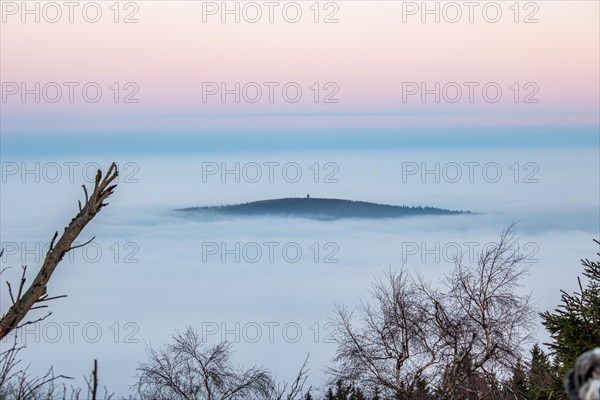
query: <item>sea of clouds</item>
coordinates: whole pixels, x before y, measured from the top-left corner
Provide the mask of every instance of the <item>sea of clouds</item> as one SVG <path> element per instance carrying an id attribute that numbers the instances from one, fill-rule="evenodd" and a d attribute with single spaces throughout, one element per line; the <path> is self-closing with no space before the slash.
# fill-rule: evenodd
<path id="1" fill-rule="evenodd" d="M 565 151 L 559 149 L 438 151 L 304 152 L 165 156 L 119 156 L 120 184 L 109 204 L 83 232 L 80 243 L 95 236 L 92 246 L 74 251 L 57 269 L 48 288 L 50 295 L 69 295 L 50 304 L 52 316 L 20 333 L 27 346 L 22 356 L 36 374 L 53 365 L 56 372 L 78 378 L 74 383 L 82 384 L 81 376 L 91 370 L 93 359 L 99 359 L 101 384 L 118 394 L 128 393 L 138 362 L 146 359 L 146 347 L 164 345 L 173 333 L 190 325 L 203 334 L 209 344 L 224 339 L 234 342 L 234 362 L 245 366 L 260 365 L 271 369 L 282 379 L 291 379 L 309 353 L 310 383 L 317 386 L 324 382 L 324 369 L 335 352 L 331 323 L 335 304 L 342 303 L 352 307 L 369 298 L 370 284 L 387 269 L 403 267 L 435 283 L 451 270 L 453 255 L 460 252 L 466 262 L 475 262 L 474 254 L 499 238 L 500 233 L 516 220 L 519 249 L 530 265 L 530 274 L 523 282 L 522 293 L 532 293 L 539 311 L 555 308 L 560 299 L 560 289 L 576 290 L 581 258 L 595 258 L 599 224 L 598 201 L 599 185 L 597 151 L 578 148 Z M 76 213 L 78 200 L 84 196 L 80 184 L 88 184 L 97 164 L 106 169 L 112 159 L 107 157 L 2 159 L 1 240 L 7 254 L 2 258 L 3 281 L 17 282 L 21 264 L 27 264 L 30 279 L 43 258 L 45 245 Z M 317 221 L 294 218 L 211 218 L 174 211 L 186 207 L 227 204 L 283 197 L 307 196 L 369 201 L 380 203 L 468 210 L 479 214 L 436 217 L 426 216 L 401 219 Z M 2 312 L 7 309 L 8 293 L 4 285 L 1 292 Z M 547 335 L 540 325 L 538 340 L 547 341 Z M 262 175 L 257 181 L 257 165 Z M 222 167 L 232 172 L 222 175 Z"/>

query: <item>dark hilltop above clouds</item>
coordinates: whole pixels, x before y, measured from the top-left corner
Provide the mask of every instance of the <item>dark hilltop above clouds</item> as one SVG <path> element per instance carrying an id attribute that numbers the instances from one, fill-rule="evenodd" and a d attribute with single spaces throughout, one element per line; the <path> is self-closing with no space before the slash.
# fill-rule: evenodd
<path id="1" fill-rule="evenodd" d="M 469 211 L 462 211 L 420 206 L 414 207 L 382 204 L 360 201 L 323 198 L 312 198 L 308 196 L 303 198 L 289 198 L 265 200 L 233 205 L 212 206 L 187 208 L 176 210 L 181 212 L 200 213 L 211 215 L 234 216 L 266 216 L 295 217 L 324 220 L 331 220 L 349 218 L 375 219 L 384 218 L 394 218 L 430 215 L 434 216 L 447 215 L 474 214 Z"/>

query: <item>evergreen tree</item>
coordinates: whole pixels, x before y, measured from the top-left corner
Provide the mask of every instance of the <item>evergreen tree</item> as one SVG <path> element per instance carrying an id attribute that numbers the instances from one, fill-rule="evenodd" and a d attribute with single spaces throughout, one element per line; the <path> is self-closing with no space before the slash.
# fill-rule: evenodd
<path id="1" fill-rule="evenodd" d="M 325 400 L 368 400 L 362 390 L 350 384 L 346 385 L 341 380 L 336 381 L 335 394 L 331 387 L 328 390 L 326 395 Z M 377 397 L 372 400 L 378 400 L 379 398 Z"/>
<path id="2" fill-rule="evenodd" d="M 531 361 L 528 373 L 528 398 L 531 400 L 545 400 L 554 398 L 552 389 L 554 381 L 559 380 L 554 374 L 552 364 L 548 355 L 542 350 L 538 344 L 535 344 L 531 351 Z"/>
<path id="3" fill-rule="evenodd" d="M 336 382 L 335 394 L 330 387 L 327 394 L 326 400 L 350 400 L 350 396 L 353 388 L 349 385 L 345 385 L 341 379 Z"/>
<path id="4" fill-rule="evenodd" d="M 556 377 L 554 385 L 554 389 L 564 398 L 566 398 L 562 389 L 562 380 L 568 371 L 573 367 L 578 356 L 600 344 L 600 262 L 586 259 L 581 261 L 584 268 L 583 274 L 588 284 L 584 287 L 580 278 L 578 278 L 580 291 L 570 294 L 562 290 L 561 303 L 553 313 L 547 311 L 540 314 L 544 324 L 551 336 L 552 342 L 548 344 L 555 358 Z M 599 241 L 593 240 L 599 245 Z"/>
<path id="5" fill-rule="evenodd" d="M 475 372 L 472 366 L 473 363 L 471 357 L 466 356 L 458 363 L 452 367 L 447 367 L 443 374 L 441 383 L 437 388 L 435 397 L 446 400 L 478 400 L 482 398 L 493 398 L 490 393 L 495 393 L 498 388 L 491 386 L 482 374 Z"/>
<path id="6" fill-rule="evenodd" d="M 327 393 L 325 399 L 326 400 L 335 400 L 335 396 L 331 387 L 329 389 L 328 387 Z"/>
<path id="7" fill-rule="evenodd" d="M 504 394 L 503 398 L 509 399 L 529 400 L 528 375 L 526 369 L 521 360 L 518 360 L 517 364 L 512 367 L 512 376 L 510 380 L 504 385 Z"/>

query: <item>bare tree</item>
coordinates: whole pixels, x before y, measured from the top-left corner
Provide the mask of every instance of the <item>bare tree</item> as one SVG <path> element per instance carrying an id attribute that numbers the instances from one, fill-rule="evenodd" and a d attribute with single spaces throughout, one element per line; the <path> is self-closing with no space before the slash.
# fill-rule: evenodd
<path id="1" fill-rule="evenodd" d="M 37 305 L 63 296 L 49 297 L 47 293 L 47 285 L 55 269 L 66 254 L 73 249 L 84 246 L 94 239 L 80 245 L 73 246 L 73 243 L 83 229 L 107 203 L 104 203 L 112 193 L 116 186 L 110 184 L 118 177 L 118 171 L 115 163 L 113 163 L 104 177 L 99 169 L 96 175 L 94 189 L 90 197 L 84 184 L 85 201 L 84 206 L 79 201 L 79 211 L 64 230 L 57 242 L 58 231 L 54 234 L 44 261 L 36 276 L 28 289 L 24 292 L 26 280 L 26 266 L 24 266 L 16 295 L 7 281 L 8 290 L 12 304 L 0 320 L 0 340 L 7 336 L 10 332 L 23 325 L 37 322 L 41 319 L 21 323 L 30 310 L 48 307 L 43 304 Z M 47 314 L 43 319 L 51 314 Z"/>
<path id="2" fill-rule="evenodd" d="M 42 377 L 30 375 L 28 367 L 20 368 L 21 361 L 18 357 L 19 352 L 26 346 L 17 344 L 15 335 L 13 345 L 0 353 L 0 399 L 5 400 L 77 400 L 81 399 L 94 400 L 100 400 L 98 388 L 98 372 L 97 361 L 94 359 L 94 368 L 89 377 L 84 377 L 87 387 L 85 395 L 81 389 L 72 386 L 68 388 L 64 383 L 58 384 L 59 380 L 73 378 L 63 375 L 55 375 L 52 366 Z M 110 400 L 114 397 L 104 388 L 103 400 Z"/>
<path id="3" fill-rule="evenodd" d="M 311 390 L 310 386 L 305 392 L 304 388 L 308 375 L 308 355 L 302 365 L 294 381 L 290 384 L 286 383 L 272 384 L 271 392 L 269 396 L 267 396 L 266 400 L 289 400 L 304 399 L 307 393 Z"/>
<path id="4" fill-rule="evenodd" d="M 0 399 L 32 399 L 51 398 L 61 390 L 55 386 L 55 381 L 62 378 L 69 379 L 66 375 L 55 375 L 51 367 L 42 377 L 32 377 L 28 371 L 28 367 L 20 368 L 21 361 L 18 355 L 25 345 L 19 345 L 15 338 L 13 344 L 7 349 L 0 352 Z"/>
<path id="5" fill-rule="evenodd" d="M 376 302 L 376 307 L 363 302 L 355 309 L 361 323 L 358 327 L 353 325 L 354 312 L 350 312 L 345 306 L 337 305 L 337 338 L 338 348 L 334 360 L 336 365 L 329 369 L 334 381 L 340 380 L 352 382 L 370 390 L 378 388 L 399 399 L 411 399 L 418 381 L 429 368 L 437 362 L 435 345 L 431 345 L 427 339 L 431 323 L 427 320 L 428 314 L 423 311 L 425 304 L 423 295 L 405 270 L 395 271 L 389 270 L 384 281 L 378 281 L 373 285 L 372 296 Z"/>
<path id="6" fill-rule="evenodd" d="M 173 342 L 158 350 L 148 348 L 149 361 L 138 366 L 139 375 L 136 389 L 141 399 L 164 400 L 178 399 L 187 400 L 226 400 L 264 398 L 270 394 L 271 388 L 271 381 L 268 371 L 255 367 L 246 370 L 233 367 L 230 362 L 231 346 L 228 342 L 223 342 L 211 347 L 204 347 L 199 334 L 189 326 L 182 332 L 177 332 L 173 337 Z"/>
<path id="7" fill-rule="evenodd" d="M 173 342 L 158 350 L 149 347 L 147 351 L 149 358 L 147 362 L 139 364 L 137 382 L 134 386 L 138 398 L 142 400 L 255 400 L 296 400 L 305 397 L 304 386 L 306 382 L 308 357 L 306 358 L 293 382 L 289 383 L 276 383 L 268 370 L 256 367 L 246 369 L 234 367 L 231 360 L 231 343 L 222 342 L 214 346 L 205 346 L 198 332 L 188 326 L 183 332 L 176 332 L 173 336 Z"/>
<path id="8" fill-rule="evenodd" d="M 444 357 L 445 377 L 442 387 L 446 398 L 465 397 L 452 395 L 458 388 L 464 392 L 465 387 L 459 383 L 465 379 L 474 379 L 481 378 L 488 382 L 489 390 L 494 389 L 499 381 L 508 377 L 519 361 L 525 357 L 525 346 L 531 343 L 534 332 L 535 311 L 530 294 L 522 295 L 517 292 L 522 286 L 522 281 L 530 269 L 519 251 L 513 223 L 501 234 L 499 242 L 483 250 L 475 266 L 468 266 L 463 263 L 461 258 L 457 258 L 454 270 L 444 281 L 446 292 L 430 295 L 437 297 L 435 321 L 441 339 L 445 341 L 447 352 Z M 493 392 L 483 393 L 477 392 L 477 398 L 491 398 L 498 397 Z"/>
<path id="9" fill-rule="evenodd" d="M 438 388 L 438 395 L 445 399 L 474 398 L 496 398 L 499 382 L 508 377 L 525 353 L 525 346 L 533 336 L 535 314 L 530 295 L 517 294 L 522 282 L 529 269 L 517 248 L 512 225 L 501 234 L 500 241 L 482 252 L 475 266 L 465 265 L 459 256 L 456 260 L 454 269 L 442 282 L 442 288 L 435 288 L 421 277 L 414 279 L 404 270 L 388 272 L 384 282 L 377 282 L 373 287 L 372 295 L 377 307 L 362 303 L 356 308 L 360 325 L 353 325 L 353 313 L 342 306 L 337 306 L 338 348 L 334 360 L 335 366 L 329 370 L 335 380 L 340 379 L 353 382 L 370 389 L 379 388 L 383 393 L 398 399 L 417 398 L 424 382 Z"/>

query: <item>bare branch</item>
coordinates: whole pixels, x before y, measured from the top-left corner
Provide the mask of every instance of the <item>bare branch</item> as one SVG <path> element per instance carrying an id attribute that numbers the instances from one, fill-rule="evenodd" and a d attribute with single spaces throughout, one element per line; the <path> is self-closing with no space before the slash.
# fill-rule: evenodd
<path id="1" fill-rule="evenodd" d="M 441 288 L 435 289 L 419 275 L 415 280 L 404 270 L 387 272 L 383 280 L 375 282 L 371 294 L 375 302 L 375 306 L 362 302 L 356 309 L 357 326 L 353 324 L 353 314 L 341 305 L 336 308 L 337 341 L 338 347 L 334 358 L 335 366 L 327 371 L 333 376 L 332 383 L 341 380 L 371 391 L 380 390 L 382 394 L 391 398 L 406 399 L 418 398 L 423 385 L 438 386 L 441 398 L 494 398 L 498 382 L 507 377 L 523 356 L 526 347 L 534 331 L 533 323 L 535 314 L 530 295 L 520 295 L 517 290 L 528 270 L 523 258 L 515 249 L 514 223 L 501 234 L 499 242 L 481 252 L 476 265 L 464 265 L 461 256 L 457 256 L 454 270 L 445 277 Z"/>
<path id="2" fill-rule="evenodd" d="M 68 251 L 71 251 L 75 249 L 83 247 L 87 245 L 92 242 L 95 238 L 95 236 L 92 237 L 92 238 L 85 242 L 81 244 L 73 246 L 70 247 Z"/>
<path id="3" fill-rule="evenodd" d="M 70 251 L 81 246 L 71 246 L 84 228 L 106 204 L 104 202 L 113 192 L 116 185 L 109 186 L 118 176 L 117 165 L 113 163 L 104 177 L 99 169 L 97 173 L 93 192 L 90 196 L 84 184 L 85 203 L 74 218 L 69 223 L 57 242 L 58 233 L 56 232 L 51 240 L 51 244 L 42 266 L 28 289 L 23 293 L 25 279 L 23 273 L 18 295 L 13 300 L 13 304 L 0 321 L 0 340 L 6 336 L 19 325 L 29 311 L 33 308 L 35 303 L 40 301 L 46 293 L 47 285 L 54 271 L 65 255 Z"/>
<path id="4" fill-rule="evenodd" d="M 173 337 L 173 342 L 162 349 L 156 350 L 149 347 L 148 351 L 149 361 L 138 366 L 138 381 L 136 385 L 136 390 L 141 399 L 200 399 L 223 400 L 246 399 L 268 399 L 272 392 L 273 386 L 269 373 L 265 370 L 255 367 L 246 370 L 233 367 L 230 361 L 231 347 L 229 343 L 223 342 L 211 347 L 204 347 L 197 332 L 189 327 L 183 332 L 177 332 Z"/>

